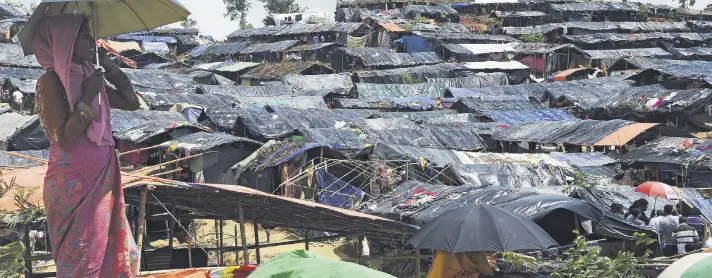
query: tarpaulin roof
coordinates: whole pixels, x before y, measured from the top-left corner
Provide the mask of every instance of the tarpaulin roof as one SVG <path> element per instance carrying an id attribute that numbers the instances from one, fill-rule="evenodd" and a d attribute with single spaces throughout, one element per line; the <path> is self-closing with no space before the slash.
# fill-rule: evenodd
<path id="1" fill-rule="evenodd" d="M 494 53 L 513 53 L 517 51 L 512 47 L 517 43 L 498 44 L 457 44 L 445 43 L 441 45 L 441 46 L 454 53 L 464 54 L 471 55 L 478 55 Z"/>
<path id="2" fill-rule="evenodd" d="M 562 25 L 556 24 L 545 24 L 543 25 L 534 26 L 518 27 L 511 26 L 509 27 L 503 27 L 502 30 L 503 34 L 516 36 L 520 35 L 531 34 L 539 34 L 543 35 L 553 31 L 563 29 Z"/>
<path id="3" fill-rule="evenodd" d="M 482 62 L 472 62 L 460 63 L 467 68 L 475 70 L 511 70 L 528 69 L 529 67 L 517 61 L 508 61 L 504 62 L 492 61 L 486 61 Z"/>
<path id="4" fill-rule="evenodd" d="M 445 149 L 468 151 L 478 151 L 486 149 L 486 145 L 483 139 L 477 134 L 471 130 L 449 126 L 431 126 L 430 130 L 435 136 Z"/>
<path id="5" fill-rule="evenodd" d="M 279 86 L 275 85 L 269 86 L 244 86 L 222 85 L 198 85 L 198 92 L 205 94 L 221 94 L 233 96 L 238 99 L 241 97 L 259 97 L 282 96 L 291 96 L 293 93 L 293 87 L 284 85 Z"/>
<path id="6" fill-rule="evenodd" d="M 621 157 L 621 161 L 625 162 L 652 163 L 657 163 L 681 165 L 687 165 L 697 167 L 712 168 L 712 162 L 708 159 L 712 154 L 712 140 L 695 138 L 667 137 L 662 136 L 642 146 L 635 148 Z M 692 162 L 699 159 L 702 161 Z"/>
<path id="7" fill-rule="evenodd" d="M 131 128 L 146 123 L 169 123 L 186 121 L 185 117 L 181 113 L 173 112 L 149 110 L 144 110 L 128 111 L 116 109 L 111 109 L 111 121 L 112 131 L 119 131 Z"/>
<path id="8" fill-rule="evenodd" d="M 687 21 L 687 23 L 690 28 L 692 32 L 708 32 L 712 31 L 712 21 L 711 21 L 710 21 L 690 20 L 692 21 Z"/>
<path id="9" fill-rule="evenodd" d="M 705 198 L 699 193 L 697 189 L 693 188 L 678 188 L 681 192 L 680 196 L 683 201 L 690 206 L 698 208 L 702 214 L 708 221 L 712 220 L 712 199 Z"/>
<path id="10" fill-rule="evenodd" d="M 166 110 L 176 104 L 183 103 L 202 106 L 207 108 L 212 107 L 231 107 L 233 103 L 237 105 L 238 101 L 234 98 L 228 95 L 214 94 L 207 95 L 195 94 L 191 94 L 155 93 L 142 93 L 141 96 L 147 104 L 155 109 L 159 108 L 162 110 Z"/>
<path id="11" fill-rule="evenodd" d="M 603 145 L 598 142 L 610 143 L 609 146 L 620 146 L 628 142 L 608 142 L 608 140 L 603 141 L 607 136 L 616 132 L 623 127 L 632 124 L 632 122 L 621 120 L 602 121 L 592 120 L 586 120 L 584 121 L 567 121 L 545 122 L 533 123 L 509 126 L 511 127 L 499 130 L 494 133 L 492 139 L 500 141 L 529 142 L 546 143 L 560 143 L 590 145 Z M 646 130 L 644 129 L 632 134 L 636 136 Z"/>
<path id="12" fill-rule="evenodd" d="M 496 72 L 490 73 L 478 73 L 473 75 L 469 75 L 465 77 L 445 78 L 427 78 L 427 83 L 433 83 L 440 84 L 447 88 L 473 88 L 497 86 L 505 85 L 509 85 L 508 77 L 506 73 Z"/>
<path id="13" fill-rule="evenodd" d="M 419 127 L 416 122 L 405 118 L 376 118 L 374 119 L 366 119 L 364 120 L 368 128 L 375 130 L 395 129 L 406 128 L 414 129 Z"/>
<path id="14" fill-rule="evenodd" d="M 465 41 L 472 43 L 499 43 L 520 42 L 519 40 L 509 36 L 505 35 L 496 35 L 480 34 L 466 33 L 444 32 L 418 32 L 414 34 L 427 39 L 439 40 L 444 42 Z"/>
<path id="15" fill-rule="evenodd" d="M 246 38 L 254 36 L 271 35 L 275 33 L 280 30 L 283 26 L 264 26 L 266 27 L 255 28 L 241 29 L 234 32 L 227 36 L 227 38 Z"/>
<path id="16" fill-rule="evenodd" d="M 614 33 L 602 33 L 579 35 L 566 35 L 562 37 L 565 41 L 576 44 L 594 45 L 604 43 L 620 43 L 642 41 L 651 41 L 655 40 L 667 42 L 671 42 L 676 38 L 672 34 L 666 33 L 656 32 L 652 33 L 624 34 Z"/>
<path id="17" fill-rule="evenodd" d="M 635 114 L 654 113 L 695 113 L 704 112 L 706 106 L 710 103 L 712 96 L 712 90 L 708 89 L 676 90 L 666 90 L 662 85 L 652 85 L 637 87 L 633 87 L 637 90 L 627 90 L 620 94 L 608 96 L 602 99 L 595 105 L 605 109 L 607 113 L 618 118 L 624 117 L 639 118 L 643 117 Z"/>
<path id="18" fill-rule="evenodd" d="M 442 63 L 440 64 L 419 66 L 406 68 L 400 68 L 383 70 L 363 71 L 356 71 L 355 76 L 357 81 L 363 83 L 396 84 L 404 84 L 425 82 L 427 78 L 436 78 L 453 77 L 457 76 L 455 71 L 468 69 L 459 64 Z M 412 78 L 417 81 L 413 83 Z"/>
<path id="19" fill-rule="evenodd" d="M 532 123 L 544 121 L 573 121 L 577 118 L 565 109 L 531 109 L 529 110 L 521 110 L 505 111 L 507 110 L 489 111 L 485 112 L 484 115 L 490 118 L 494 121 L 500 123 L 513 124 Z"/>
<path id="20" fill-rule="evenodd" d="M 338 74 L 303 75 L 287 75 L 283 77 L 282 81 L 286 84 L 293 86 L 298 89 L 304 91 L 321 91 L 326 90 L 332 93 L 341 94 L 348 94 L 354 85 L 350 74 L 346 73 L 340 73 Z"/>
<path id="21" fill-rule="evenodd" d="M 337 46 L 340 44 L 334 43 L 309 43 L 311 44 L 307 44 L 295 46 L 285 51 L 288 52 L 294 52 L 313 51 L 319 50 L 333 46 Z"/>
<path id="22" fill-rule="evenodd" d="M 29 116 L 13 112 L 8 112 L 0 114 L 0 146 L 3 150 L 7 150 L 7 145 L 12 138 L 14 136 L 20 133 L 24 129 L 33 124 L 33 122 L 38 122 L 40 118 L 36 115 Z"/>
<path id="23" fill-rule="evenodd" d="M 147 42 L 156 42 L 173 43 L 177 43 L 177 39 L 175 37 L 161 36 L 145 36 L 125 35 L 119 35 L 114 38 L 117 40 L 123 41 L 124 40 L 136 41 Z"/>
<path id="24" fill-rule="evenodd" d="M 650 197 L 640 192 L 636 192 L 634 187 L 626 185 L 610 184 L 596 184 L 595 186 L 587 187 L 577 187 L 572 194 L 575 197 L 586 201 L 602 209 L 610 208 L 613 203 L 621 204 L 626 208 L 630 207 L 633 203 L 639 199 L 644 199 L 648 200 L 649 205 L 649 210 L 645 212 L 648 217 L 653 210 L 662 210 L 665 205 L 674 205 L 674 202 L 663 198 L 656 198 Z"/>
<path id="25" fill-rule="evenodd" d="M 176 149 L 185 151 L 189 151 L 194 154 L 208 151 L 219 146 L 228 145 L 239 143 L 247 144 L 258 147 L 262 145 L 262 143 L 249 139 L 226 134 L 202 132 L 198 132 L 168 141 L 161 144 L 161 148 L 165 149 L 175 145 Z"/>
<path id="26" fill-rule="evenodd" d="M 678 78 L 697 78 L 712 75 L 712 62 L 700 61 L 669 60 L 665 59 L 640 58 L 625 58 L 618 62 L 624 62 L 640 69 L 650 69 Z"/>
<path id="27" fill-rule="evenodd" d="M 4 88 L 11 90 L 18 90 L 24 93 L 31 94 L 36 93 L 37 80 L 27 79 L 22 80 L 17 78 L 7 78 L 4 84 L 0 84 L 4 86 Z"/>
<path id="28" fill-rule="evenodd" d="M 297 128 L 336 128 L 342 122 L 344 126 L 348 126 L 352 124 L 356 126 L 365 126 L 363 119 L 357 115 L 344 110 L 337 111 L 330 109 L 308 109 L 286 108 L 280 108 L 279 110 L 274 112 L 280 117 L 284 117 L 289 124 Z"/>
<path id="29" fill-rule="evenodd" d="M 152 138 L 166 133 L 170 134 L 173 130 L 180 129 L 190 129 L 193 131 L 200 131 L 201 129 L 185 121 L 169 123 L 163 120 L 158 122 L 148 122 L 123 130 L 114 132 L 113 137 L 118 140 L 129 142 L 134 144 L 138 144 L 146 142 Z"/>
<path id="30" fill-rule="evenodd" d="M 0 68 L 0 78 L 10 78 L 29 79 L 38 80 L 47 70 L 41 69 L 37 69 L 15 68 Z"/>
<path id="31" fill-rule="evenodd" d="M 371 144 L 371 140 L 364 134 L 360 132 L 347 129 L 325 128 L 307 128 L 305 131 L 305 135 L 308 141 L 323 144 L 337 150 L 359 150 Z"/>
<path id="32" fill-rule="evenodd" d="M 201 46 L 196 48 L 190 52 L 190 57 L 197 57 L 207 55 L 221 55 L 234 54 L 239 53 L 248 47 L 252 42 L 235 42 L 233 43 L 223 43 Z"/>
<path id="33" fill-rule="evenodd" d="M 370 67 L 392 66 L 396 67 L 405 66 L 409 66 L 424 65 L 442 63 L 443 61 L 436 53 L 432 52 L 400 53 L 396 53 L 387 48 L 381 47 L 342 47 L 338 49 L 346 54 L 362 61 L 365 66 Z M 339 55 L 339 53 L 334 53 L 331 55 Z"/>
<path id="34" fill-rule="evenodd" d="M 22 12 L 17 9 L 6 3 L 0 3 L 0 19 L 15 18 L 21 18 L 27 16 Z"/>
<path id="35" fill-rule="evenodd" d="M 260 141 L 265 141 L 273 139 L 280 139 L 288 137 L 296 132 L 296 128 L 289 123 L 287 118 L 268 112 L 264 109 L 239 109 L 238 111 L 239 117 L 235 125 L 235 131 L 237 135 L 243 136 Z"/>
<path id="36" fill-rule="evenodd" d="M 499 97 L 492 96 L 485 98 L 461 98 L 457 103 L 453 104 L 453 108 L 463 113 L 472 113 L 478 115 L 483 115 L 490 111 L 505 110 L 503 111 L 514 110 L 519 110 L 542 109 L 541 105 L 525 97 Z"/>
<path id="37" fill-rule="evenodd" d="M 369 99 L 391 97 L 443 97 L 445 92 L 445 87 L 435 83 L 429 83 L 407 84 L 383 84 L 361 83 L 357 83 L 356 86 L 359 98 L 365 98 Z"/>
<path id="38" fill-rule="evenodd" d="M 279 80 L 288 75 L 293 74 L 304 74 L 308 69 L 317 68 L 324 73 L 333 73 L 333 69 L 320 62 L 312 61 L 285 61 L 280 63 L 263 63 L 247 72 L 241 76 L 242 78 L 266 80 Z"/>
<path id="39" fill-rule="evenodd" d="M 261 63 L 245 62 L 227 62 L 214 69 L 215 71 L 226 72 L 237 72 L 249 69 L 257 66 Z"/>
<path id="40" fill-rule="evenodd" d="M 689 48 L 669 48 L 668 50 L 674 59 L 697 60 L 704 60 L 708 61 L 712 60 L 712 48 L 706 47 L 693 47 Z"/>
<path id="41" fill-rule="evenodd" d="M 639 6 L 637 3 L 627 2 L 585 2 L 583 3 L 550 4 L 550 8 L 554 11 L 561 12 L 588 12 L 611 11 L 626 11 L 639 12 Z"/>
<path id="42" fill-rule="evenodd" d="M 367 132 L 371 140 L 375 142 L 398 145 L 409 146 L 424 148 L 435 148 L 444 149 L 444 146 L 430 130 L 426 129 L 390 129 L 388 130 L 370 130 Z"/>
<path id="43" fill-rule="evenodd" d="M 371 116 L 372 118 L 377 119 L 381 118 L 386 119 L 406 119 L 426 123 L 447 123 L 470 122 L 478 122 L 476 118 L 471 114 L 467 113 L 455 114 L 455 110 L 442 110 L 438 111 L 407 112 L 380 112 Z"/>
<path id="44" fill-rule="evenodd" d="M 407 31 L 396 24 L 395 24 L 391 22 L 383 22 L 379 21 L 378 24 L 379 25 L 385 29 L 392 32 L 404 32 Z"/>
<path id="45" fill-rule="evenodd" d="M 274 36 L 291 35 L 296 35 L 311 34 L 328 32 L 341 33 L 339 32 L 351 33 L 360 29 L 368 29 L 368 26 L 359 22 L 324 22 L 326 23 L 312 24 L 307 24 L 297 23 L 284 25 L 276 32 L 272 33 Z M 229 37 L 236 37 L 232 35 Z M 267 31 L 271 32 L 271 30 Z"/>
<path id="46" fill-rule="evenodd" d="M 592 59 L 615 59 L 627 57 L 642 57 L 665 58 L 672 58 L 670 53 L 660 48 L 646 48 L 624 49 L 595 50 L 583 50 L 584 53 L 588 55 Z"/>
<path id="47" fill-rule="evenodd" d="M 547 16 L 547 14 L 543 12 L 539 11 L 496 11 L 495 14 L 497 18 L 512 18 L 533 17 L 543 17 Z"/>
<path id="48" fill-rule="evenodd" d="M 237 53 L 246 54 L 265 52 L 281 52 L 286 50 L 302 42 L 298 40 L 286 40 L 282 41 L 268 43 L 263 43 L 253 44 L 248 46 L 244 48 Z"/>
<path id="49" fill-rule="evenodd" d="M 328 109 L 322 96 L 300 96 L 296 97 L 286 96 L 281 96 L 277 97 L 236 97 L 242 107 L 263 107 L 268 106 L 273 110 L 281 107 L 300 108 L 311 108 Z"/>
<path id="50" fill-rule="evenodd" d="M 566 184 L 566 177 L 563 170 L 558 167 L 546 165 L 533 164 L 529 165 L 521 164 L 460 164 L 451 166 L 452 171 L 457 177 L 460 183 L 465 185 L 486 186 L 500 186 L 509 189 L 532 187 L 557 186 Z"/>
<path id="51" fill-rule="evenodd" d="M 334 107 L 338 108 L 359 109 L 401 109 L 420 110 L 422 111 L 434 109 L 438 102 L 436 98 L 422 97 L 383 97 L 381 98 L 367 98 L 355 99 L 339 98 L 334 100 Z"/>
<path id="52" fill-rule="evenodd" d="M 457 11 L 449 6 L 443 5 L 407 5 L 403 11 L 404 16 L 409 17 L 414 17 L 420 14 L 428 14 L 446 16 L 457 15 L 458 13 Z"/>
<path id="53" fill-rule="evenodd" d="M 41 67 L 34 55 L 25 56 L 20 44 L 0 43 L 0 65 L 10 66 L 33 67 Z"/>
<path id="54" fill-rule="evenodd" d="M 612 78 L 596 78 L 594 79 L 587 79 L 564 82 L 555 82 L 546 84 L 545 88 L 546 92 L 542 97 L 541 100 L 557 101 L 566 100 L 571 104 L 579 107 L 586 108 L 599 107 L 598 103 L 606 99 L 617 96 L 625 90 L 632 87 L 631 83 L 623 80 Z"/>
<path id="55" fill-rule="evenodd" d="M 125 69 L 121 69 L 129 78 L 137 91 L 142 92 L 174 92 L 181 91 L 181 89 L 186 89 L 192 91 L 195 87 L 193 78 L 191 76 L 184 74 L 171 73 L 163 70 L 133 69 L 123 68 Z"/>

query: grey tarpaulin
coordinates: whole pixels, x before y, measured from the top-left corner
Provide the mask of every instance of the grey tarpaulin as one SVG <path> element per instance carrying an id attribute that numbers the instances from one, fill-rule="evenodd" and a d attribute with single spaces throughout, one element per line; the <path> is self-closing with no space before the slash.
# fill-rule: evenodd
<path id="1" fill-rule="evenodd" d="M 488 111 L 484 113 L 484 115 L 496 122 L 507 124 L 514 124 L 531 123 L 545 121 L 573 121 L 577 118 L 565 109 L 531 109 L 529 110 L 501 111 L 503 110 L 495 111 Z"/>
<path id="2" fill-rule="evenodd" d="M 528 187 L 557 186 L 566 184 L 566 178 L 565 171 L 559 167 L 541 164 L 464 164 L 452 165 L 451 168 L 460 183 L 464 185 L 489 186 L 500 186 L 509 189 Z"/>
<path id="3" fill-rule="evenodd" d="M 600 141 L 605 137 L 622 127 L 633 123 L 625 120 L 597 121 L 595 120 L 586 120 L 584 121 L 568 121 L 544 122 L 514 125 L 508 128 L 499 130 L 494 133 L 492 139 L 500 141 L 526 142 L 549 143 L 558 143 L 575 144 L 592 145 Z"/>
<path id="4" fill-rule="evenodd" d="M 542 109 L 542 106 L 538 103 L 534 102 L 527 98 L 514 96 L 492 96 L 485 98 L 461 98 L 457 103 L 453 104 L 453 108 L 463 113 L 472 113 L 476 115 L 484 115 L 487 111 L 508 110 L 519 110 Z"/>
<path id="5" fill-rule="evenodd" d="M 583 52 L 588 55 L 590 59 L 599 60 L 603 60 L 608 61 L 609 66 L 615 58 L 615 60 L 620 58 L 631 57 L 651 57 L 656 58 L 671 59 L 671 54 L 660 48 L 656 47 L 654 48 L 646 48 L 624 49 L 593 50 L 584 50 Z"/>
<path id="6" fill-rule="evenodd" d="M 132 69 L 121 69 L 129 78 L 136 91 L 141 92 L 177 92 L 181 89 L 186 89 L 194 91 L 195 87 L 193 84 L 193 80 L 189 75 L 172 73 L 159 70 L 150 70 L 144 69 L 140 70 Z"/>
<path id="7" fill-rule="evenodd" d="M 542 101 L 546 100 L 551 102 L 567 100 L 569 104 L 583 108 L 588 108 L 597 107 L 597 103 L 609 98 L 619 95 L 625 90 L 632 87 L 632 83 L 625 81 L 612 80 L 603 78 L 601 80 L 593 79 L 588 79 L 584 82 L 580 81 L 560 82 L 554 82 L 546 86 L 546 93 L 541 99 Z"/>
<path id="8" fill-rule="evenodd" d="M 496 72 L 494 73 L 480 73 L 464 77 L 446 78 L 429 78 L 426 80 L 430 83 L 434 83 L 441 84 L 448 88 L 472 88 L 487 87 L 505 85 L 510 85 L 506 73 Z"/>
<path id="9" fill-rule="evenodd" d="M 25 67 L 41 67 L 37 61 L 34 55 L 25 56 L 22 49 L 19 44 L 0 43 L 0 65 L 10 66 Z"/>
<path id="10" fill-rule="evenodd" d="M 182 94 L 160 93 L 142 93 L 141 96 L 148 105 L 154 109 L 166 111 L 176 104 L 183 103 L 194 105 L 202 106 L 206 108 L 213 107 L 230 107 L 238 103 L 236 99 L 230 96 L 218 94 L 205 95 L 197 94 Z"/>
<path id="11" fill-rule="evenodd" d="M 519 40 L 509 36 L 505 35 L 492 35 L 486 34 L 464 33 L 442 32 L 418 32 L 417 36 L 427 39 L 434 40 L 442 42 L 461 43 L 507 43 L 520 42 Z"/>
<path id="12" fill-rule="evenodd" d="M 214 106 L 216 107 L 211 107 L 203 111 L 207 119 L 206 124 L 217 131 L 222 132 L 231 133 L 239 116 L 237 109 L 230 107 L 218 106 Z"/>
<path id="13" fill-rule="evenodd" d="M 451 150 L 417 147 L 406 145 L 386 144 L 382 144 L 375 144 L 371 147 L 363 150 L 366 154 L 373 155 L 373 159 L 379 160 L 404 161 L 417 161 L 419 157 L 422 157 L 435 167 L 443 167 L 447 165 L 460 163 L 455 151 Z"/>
<path id="14" fill-rule="evenodd" d="M 237 42 L 233 43 L 223 43 L 208 45 L 205 47 L 199 47 L 190 52 L 190 57 L 196 57 L 208 55 L 222 55 L 235 54 L 239 53 L 251 44 L 251 42 Z"/>
<path id="15" fill-rule="evenodd" d="M 235 126 L 234 131 L 236 135 L 264 142 L 273 139 L 282 139 L 288 137 L 296 132 L 296 128 L 291 125 L 285 118 L 276 114 L 270 113 L 263 109 L 239 109 L 238 111 L 239 117 Z"/>
<path id="16" fill-rule="evenodd" d="M 356 88 L 359 98 L 372 99 L 391 97 L 444 97 L 445 89 L 442 85 L 428 82 L 429 83 L 407 84 L 383 84 L 361 83 L 356 83 Z"/>
<path id="17" fill-rule="evenodd" d="M 444 62 L 436 53 L 430 52 L 404 53 L 396 53 L 385 47 L 342 47 L 336 49 L 331 55 L 331 67 L 340 71 L 346 71 L 350 69 L 356 64 L 361 64 L 366 67 L 373 68 L 388 68 L 403 67 L 436 64 Z"/>
<path id="18" fill-rule="evenodd" d="M 130 128 L 115 132 L 113 135 L 115 139 L 135 144 L 140 144 L 145 143 L 154 138 L 160 138 L 161 135 L 167 135 L 164 140 L 178 137 L 200 131 L 201 129 L 189 123 L 182 123 L 176 122 L 170 123 L 166 121 L 159 122 L 148 122 Z"/>
<path id="19" fill-rule="evenodd" d="M 418 15 L 422 14 L 427 15 L 441 17 L 455 16 L 459 13 L 457 11 L 449 6 L 445 5 L 407 5 L 403 11 L 403 15 L 409 18 L 414 18 Z"/>
<path id="20" fill-rule="evenodd" d="M 238 98 L 241 97 L 264 97 L 287 96 L 293 96 L 294 87 L 284 85 L 278 86 L 244 86 L 222 85 L 198 85 L 197 92 L 204 94 L 217 94 L 230 95 Z"/>
<path id="21" fill-rule="evenodd" d="M 300 41 L 296 40 L 284 40 L 286 41 L 281 41 L 269 43 L 265 43 L 253 44 L 245 48 L 237 53 L 246 54 L 258 53 L 271 52 L 281 52 L 286 50 L 300 43 Z"/>
<path id="22" fill-rule="evenodd" d="M 162 111 L 144 110 L 128 111 L 116 109 L 111 109 L 111 125 L 114 132 L 128 129 L 141 124 L 152 122 L 156 123 L 159 122 L 164 122 L 169 123 L 186 121 L 185 117 L 181 113 Z"/>
<path id="23" fill-rule="evenodd" d="M 619 94 L 606 97 L 601 99 L 596 106 L 604 109 L 604 113 L 608 116 L 621 119 L 636 120 L 644 121 L 645 115 L 656 114 L 675 114 L 682 115 L 696 113 L 705 113 L 706 107 L 712 99 L 712 90 L 708 89 L 676 90 L 667 90 L 659 84 L 645 86 L 634 87 Z M 658 104 L 659 99 L 663 99 L 662 103 Z"/>
<path id="24" fill-rule="evenodd" d="M 467 113 L 455 114 L 453 110 L 441 110 L 439 111 L 406 112 L 384 112 L 375 114 L 371 117 L 376 118 L 392 119 L 401 118 L 424 123 L 440 123 L 469 122 L 479 122 L 472 114 Z"/>
<path id="25" fill-rule="evenodd" d="M 350 75 L 345 73 L 341 73 L 337 74 L 304 75 L 285 75 L 282 80 L 285 84 L 290 85 L 302 91 L 327 91 L 334 94 L 345 95 L 349 93 L 353 86 L 353 82 Z"/>
<path id="26" fill-rule="evenodd" d="M 280 97 L 238 97 L 241 106 L 246 107 L 269 107 L 273 110 L 279 109 L 280 107 L 303 108 L 313 108 L 326 109 L 328 108 L 322 96 L 309 96 L 287 97 L 284 96 Z"/>
<path id="27" fill-rule="evenodd" d="M 49 148 L 49 142 L 43 130 L 40 125 L 39 117 L 36 115 L 28 116 L 13 112 L 7 112 L 0 114 L 0 150 L 11 151 L 36 150 L 46 149 Z"/>
<path id="28" fill-rule="evenodd" d="M 606 33 L 598 33 L 596 34 L 578 35 L 564 36 L 562 37 L 565 42 L 575 44 L 584 49 L 599 49 L 597 48 L 614 49 L 631 48 L 638 47 L 645 45 L 649 46 L 655 43 L 673 43 L 676 37 L 668 33 L 650 33 L 628 34 Z"/>
<path id="29" fill-rule="evenodd" d="M 203 153 L 220 146 L 225 145 L 237 144 L 250 145 L 254 147 L 258 147 L 262 145 L 262 143 L 252 140 L 227 134 L 223 134 L 203 132 L 200 132 L 178 138 L 161 144 L 161 148 L 168 148 L 175 144 L 177 150 L 191 151 L 194 154 L 199 153 Z"/>
<path id="30" fill-rule="evenodd" d="M 375 130 L 402 129 L 401 128 L 411 129 L 415 129 L 420 128 L 415 122 L 405 118 L 377 118 L 375 119 L 366 119 L 364 120 L 368 128 Z"/>
<path id="31" fill-rule="evenodd" d="M 371 142 L 366 134 L 359 132 L 346 129 L 324 128 L 307 128 L 305 134 L 308 141 L 327 145 L 336 150 L 359 150 L 371 144 Z"/>
<path id="32" fill-rule="evenodd" d="M 615 2 L 583 2 L 581 3 L 551 4 L 550 7 L 552 11 L 561 12 L 569 12 L 573 11 L 576 12 L 585 11 L 589 12 L 606 11 L 626 11 L 637 12 L 641 9 L 637 3 Z"/>
<path id="33" fill-rule="evenodd" d="M 460 127 L 461 128 L 445 126 L 431 126 L 430 130 L 442 145 L 446 149 L 466 151 L 478 151 L 486 149 L 485 141 L 478 135 L 471 130 Z"/>
<path id="34" fill-rule="evenodd" d="M 712 61 L 712 48 L 706 47 L 677 48 L 672 47 L 667 49 L 674 59 L 691 60 L 697 60 Z"/>
<path id="35" fill-rule="evenodd" d="M 711 140 L 691 138 L 671 137 L 659 137 L 651 142 L 636 148 L 624 155 L 621 159 L 622 162 L 633 163 L 657 163 L 662 164 L 685 165 L 690 168 L 701 168 L 712 169 L 712 163 L 709 159 L 712 155 L 712 144 Z M 686 148 L 683 146 L 686 142 L 692 146 Z M 694 161 L 699 159 L 701 161 Z"/>
<path id="36" fill-rule="evenodd" d="M 4 67 L 6 68 L 0 68 L 0 78 L 8 78 L 29 79 L 38 80 L 47 70 L 41 69 L 36 69 L 14 68 L 10 68 Z"/>
<path id="37" fill-rule="evenodd" d="M 631 66 L 629 69 L 635 68 L 640 69 L 650 69 L 678 78 L 689 78 L 693 79 L 702 76 L 702 77 L 712 75 L 712 62 L 700 61 L 669 60 L 665 59 L 641 58 L 624 58 L 612 66 Z"/>
<path id="38" fill-rule="evenodd" d="M 682 192 L 681 197 L 682 200 L 691 207 L 695 207 L 699 209 L 703 216 L 709 221 L 712 217 L 712 200 L 704 197 L 699 193 L 697 189 L 691 188 L 679 188 Z"/>
<path id="39" fill-rule="evenodd" d="M 443 145 L 431 131 L 427 129 L 391 129 L 389 130 L 371 130 L 367 132 L 370 139 L 374 142 L 389 144 L 409 146 L 425 148 L 432 148 L 445 149 Z"/>
<path id="40" fill-rule="evenodd" d="M 343 111 L 335 112 L 331 110 L 321 109 L 307 109 L 285 108 L 280 108 L 279 111 L 274 111 L 279 117 L 284 117 L 287 122 L 294 127 L 299 129 L 310 128 L 335 128 L 341 125 L 348 126 L 352 125 L 359 126 L 365 126 L 363 119 L 355 114 Z"/>
<path id="41" fill-rule="evenodd" d="M 418 111 L 431 110 L 435 109 L 438 104 L 437 98 L 419 97 L 385 97 L 383 98 L 374 98 L 350 99 L 342 98 L 334 100 L 334 107 L 340 108 L 361 109 L 375 109 L 398 110 L 414 110 Z"/>

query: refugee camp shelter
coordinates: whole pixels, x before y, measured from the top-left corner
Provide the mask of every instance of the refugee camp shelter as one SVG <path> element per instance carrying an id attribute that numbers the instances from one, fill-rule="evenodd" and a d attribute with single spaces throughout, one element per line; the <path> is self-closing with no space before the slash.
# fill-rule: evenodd
<path id="1" fill-rule="evenodd" d="M 710 187 L 710 173 L 712 173 L 708 156 L 710 141 L 709 139 L 678 137 L 660 137 L 644 145 L 639 147 L 624 155 L 621 159 L 622 162 L 628 163 L 631 168 L 644 170 L 644 179 L 659 181 L 682 187 L 700 187 L 705 188 Z"/>
<path id="2" fill-rule="evenodd" d="M 339 72 L 354 70 L 369 70 L 408 67 L 426 65 L 436 64 L 444 62 L 435 53 L 431 52 L 403 53 L 394 53 L 389 49 L 381 47 L 342 47 L 335 50 L 331 56 L 331 67 Z"/>
<path id="3" fill-rule="evenodd" d="M 40 125 L 39 117 L 36 115 L 28 116 L 6 109 L 0 110 L 0 150 L 7 151 L 41 150 L 49 148 L 49 142 L 45 134 Z"/>
<path id="4" fill-rule="evenodd" d="M 183 161 L 180 166 L 183 170 L 181 172 L 181 179 L 192 182 L 196 182 L 223 183 L 227 170 L 235 164 L 250 155 L 262 145 L 262 143 L 245 138 L 238 137 L 226 134 L 222 134 L 203 132 L 198 132 L 171 140 L 163 143 L 160 147 L 164 155 L 168 155 L 172 154 L 175 158 L 192 157 Z"/>
<path id="5" fill-rule="evenodd" d="M 285 61 L 278 63 L 263 63 L 247 72 L 241 76 L 241 85 L 256 86 L 260 84 L 259 82 L 268 81 L 280 81 L 284 77 L 291 74 L 304 75 L 310 75 L 329 74 L 334 73 L 334 70 L 325 64 L 315 61 L 307 61 L 303 62 L 297 61 Z"/>

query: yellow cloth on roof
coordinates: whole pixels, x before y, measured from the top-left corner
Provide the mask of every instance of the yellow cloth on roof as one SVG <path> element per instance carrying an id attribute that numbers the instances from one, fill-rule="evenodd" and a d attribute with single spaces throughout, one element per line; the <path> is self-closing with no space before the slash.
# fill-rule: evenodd
<path id="1" fill-rule="evenodd" d="M 478 278 L 480 274 L 492 276 L 494 273 L 488 262 L 484 252 L 468 252 L 452 254 L 441 250 L 436 250 L 436 254 L 433 260 L 432 266 L 426 278 Z"/>
<path id="2" fill-rule="evenodd" d="M 136 50 L 141 51 L 141 47 L 138 43 L 133 41 L 129 42 L 120 42 L 116 41 L 106 40 L 107 44 L 112 48 L 118 52 L 120 53 L 127 50 Z"/>

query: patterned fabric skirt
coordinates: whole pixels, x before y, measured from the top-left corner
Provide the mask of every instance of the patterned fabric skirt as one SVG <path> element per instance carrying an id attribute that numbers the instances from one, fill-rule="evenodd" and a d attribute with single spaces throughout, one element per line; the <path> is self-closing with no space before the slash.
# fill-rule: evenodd
<path id="1" fill-rule="evenodd" d="M 50 149 L 50 157 L 44 187 L 44 202 L 48 215 L 48 223 L 52 252 L 57 267 L 57 277 L 136 277 L 139 265 L 138 259 L 138 251 L 125 214 L 125 205 L 118 162 L 115 150 L 110 146 L 97 146 L 84 135 L 77 138 L 70 152 L 63 152 L 58 146 L 52 145 Z"/>

